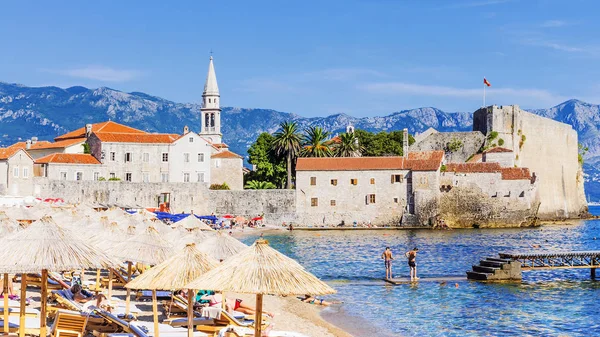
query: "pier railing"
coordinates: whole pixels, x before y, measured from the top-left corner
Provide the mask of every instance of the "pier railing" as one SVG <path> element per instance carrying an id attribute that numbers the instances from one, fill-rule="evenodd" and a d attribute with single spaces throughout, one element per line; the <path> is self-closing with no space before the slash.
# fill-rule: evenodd
<path id="1" fill-rule="evenodd" d="M 520 262 L 522 270 L 555 269 L 591 268 L 595 269 L 600 266 L 600 251 L 575 251 L 571 252 L 556 252 L 522 253 L 500 253 L 499 256 L 504 259 L 508 259 Z"/>

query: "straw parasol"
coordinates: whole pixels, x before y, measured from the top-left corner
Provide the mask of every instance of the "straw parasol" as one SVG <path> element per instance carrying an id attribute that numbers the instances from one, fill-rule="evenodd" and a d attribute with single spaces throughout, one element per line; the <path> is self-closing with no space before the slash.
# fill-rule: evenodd
<path id="1" fill-rule="evenodd" d="M 4 273 L 5 279 L 9 273 L 19 273 L 42 272 L 40 330 L 41 336 L 46 336 L 47 275 L 49 270 L 58 271 L 85 268 L 107 268 L 118 263 L 98 249 L 80 239 L 77 235 L 55 223 L 52 217 L 46 216 L 33 223 L 25 229 L 3 238 L 0 248 L 0 273 Z M 20 336 L 24 336 L 25 320 L 26 277 L 21 276 L 21 285 Z M 4 314 L 8 313 L 8 308 L 4 307 Z M 5 325 L 9 322 L 5 317 Z"/>
<path id="2" fill-rule="evenodd" d="M 238 240 L 227 234 L 221 232 L 217 232 L 217 234 L 208 238 L 205 240 L 203 240 L 199 246 L 199 250 L 207 254 L 218 261 L 222 261 L 227 259 L 230 257 L 235 255 L 241 251 L 249 247 Z"/>
<path id="3" fill-rule="evenodd" d="M 198 250 L 193 243 L 187 245 L 183 250 L 147 271 L 126 285 L 127 289 L 147 289 L 152 290 L 154 324 L 155 336 L 158 337 L 158 317 L 156 297 L 156 290 L 172 290 L 183 289 L 190 282 L 218 265 L 218 262 Z M 188 337 L 193 335 L 193 311 L 194 291 L 188 288 Z"/>
<path id="4" fill-rule="evenodd" d="M 186 229 L 197 229 L 211 231 L 214 230 L 209 226 L 196 217 L 194 214 L 190 214 L 190 215 L 181 220 L 176 222 L 173 226 L 180 226 Z"/>
<path id="5" fill-rule="evenodd" d="M 131 271 L 133 262 L 137 262 L 151 265 L 155 265 L 162 262 L 171 256 L 173 252 L 173 245 L 163 239 L 154 226 L 149 226 L 139 233 L 137 233 L 127 240 L 112 245 L 111 249 L 113 256 L 128 263 L 128 277 L 127 282 L 131 281 Z M 129 314 L 130 298 L 130 290 L 128 287 L 126 297 L 126 314 Z"/>
<path id="6" fill-rule="evenodd" d="M 300 264 L 269 246 L 267 240 L 258 240 L 251 246 L 237 255 L 225 261 L 221 265 L 188 284 L 185 288 L 192 289 L 207 289 L 217 291 L 228 291 L 242 293 L 256 294 L 255 336 L 261 336 L 262 304 L 263 294 L 269 294 L 285 296 L 292 295 L 303 295 L 307 294 L 318 295 L 331 294 L 336 292 L 335 290 L 304 269 Z"/>

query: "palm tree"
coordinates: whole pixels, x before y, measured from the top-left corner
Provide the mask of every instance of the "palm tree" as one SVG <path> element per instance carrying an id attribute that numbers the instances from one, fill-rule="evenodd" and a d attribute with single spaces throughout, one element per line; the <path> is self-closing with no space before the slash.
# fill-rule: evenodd
<path id="1" fill-rule="evenodd" d="M 263 181 L 251 180 L 252 181 L 248 181 L 244 187 L 246 189 L 262 190 L 263 189 L 274 189 L 277 187 L 272 183 L 267 181 Z"/>
<path id="2" fill-rule="evenodd" d="M 358 141 L 358 138 L 354 132 L 349 133 L 341 133 L 339 136 L 339 142 L 333 145 L 334 151 L 334 155 L 337 157 L 353 157 L 361 154 L 361 148 Z"/>
<path id="3" fill-rule="evenodd" d="M 300 150 L 300 145 L 302 140 L 302 136 L 298 131 L 298 127 L 296 122 L 284 122 L 280 124 L 281 130 L 274 134 L 274 139 L 272 144 L 272 148 L 278 156 L 286 155 L 287 161 L 287 177 L 286 188 L 291 190 L 292 182 L 292 161 L 298 154 Z"/>
<path id="4" fill-rule="evenodd" d="M 330 133 L 324 130 L 320 127 L 312 126 L 305 130 L 306 134 L 303 140 L 303 147 L 300 154 L 305 157 L 331 157 L 333 153 L 331 148 L 330 143 L 327 139 Z"/>

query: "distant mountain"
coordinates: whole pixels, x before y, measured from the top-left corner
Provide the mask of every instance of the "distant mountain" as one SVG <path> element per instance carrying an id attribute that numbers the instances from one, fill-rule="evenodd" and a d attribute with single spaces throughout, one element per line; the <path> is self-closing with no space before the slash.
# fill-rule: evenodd
<path id="1" fill-rule="evenodd" d="M 140 92 L 126 93 L 105 87 L 93 89 L 78 86 L 65 89 L 54 87 L 41 87 L 37 88 L 0 82 L 0 146 L 6 146 L 18 141 L 36 136 L 41 140 L 51 140 L 58 135 L 81 127 L 85 124 L 111 120 L 150 132 L 181 133 L 185 124 L 197 132 L 200 126 L 200 104 L 177 103 Z M 467 131 L 472 129 L 471 112 L 446 112 L 430 107 L 399 111 L 386 116 L 357 118 L 343 114 L 320 117 L 307 118 L 294 114 L 267 109 L 255 109 L 224 107 L 222 113 L 223 138 L 233 151 L 245 156 L 247 148 L 261 132 L 275 132 L 282 121 L 292 120 L 298 122 L 301 128 L 316 125 L 334 133 L 343 132 L 349 123 L 357 128 L 371 131 L 396 130 L 407 127 L 411 133 L 422 132 L 431 127 L 441 131 Z M 593 200 L 600 200 L 600 171 L 593 164 L 600 161 L 600 106 L 576 100 L 570 100 L 551 108 L 532 110 L 533 113 L 572 125 L 579 135 L 580 142 L 589 148 L 585 168 L 588 184 L 586 191 Z"/>

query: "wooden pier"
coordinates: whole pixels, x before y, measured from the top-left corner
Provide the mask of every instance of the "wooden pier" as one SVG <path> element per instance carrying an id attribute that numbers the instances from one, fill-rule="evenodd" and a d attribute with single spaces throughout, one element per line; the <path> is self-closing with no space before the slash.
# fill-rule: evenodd
<path id="1" fill-rule="evenodd" d="M 467 272 L 467 278 L 475 280 L 521 280 L 521 271 L 558 269 L 573 269 L 590 268 L 592 280 L 596 278 L 596 269 L 600 267 L 600 251 L 585 251 L 557 252 L 545 251 L 547 252 L 505 253 L 499 253 L 499 258 L 487 258 L 480 261 L 480 265 L 473 266 L 473 270 Z"/>
<path id="2" fill-rule="evenodd" d="M 450 282 L 467 281 L 466 277 L 462 276 L 451 276 L 449 277 L 438 277 L 420 278 L 413 281 L 409 278 L 401 278 L 383 279 L 388 283 L 395 285 L 405 284 L 409 284 L 421 282 L 434 282 L 438 283 L 443 284 Z"/>

